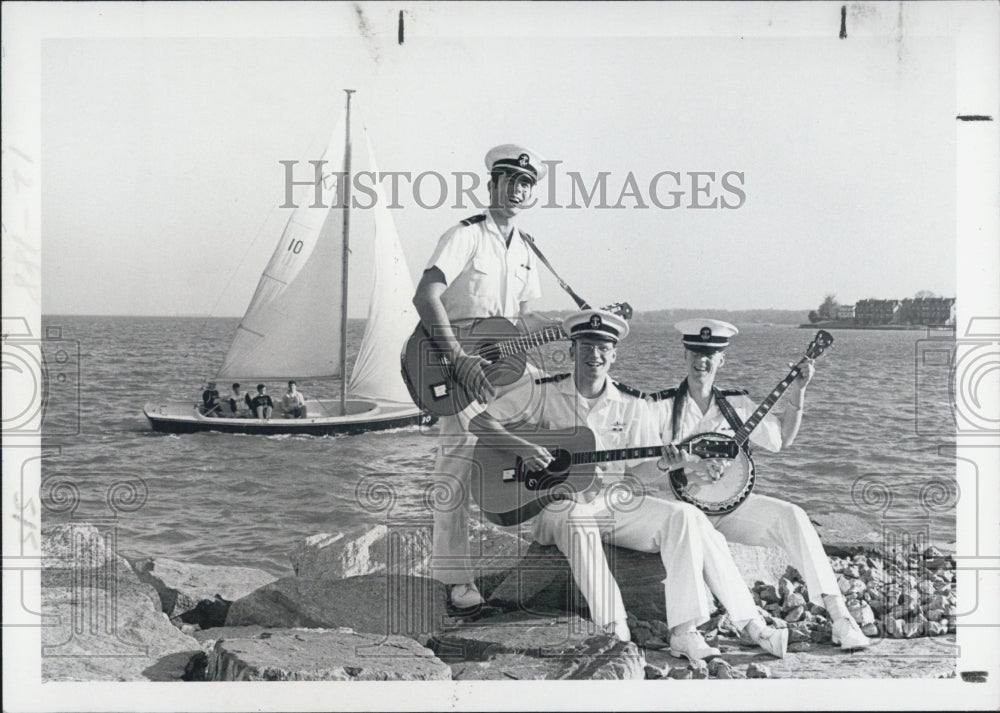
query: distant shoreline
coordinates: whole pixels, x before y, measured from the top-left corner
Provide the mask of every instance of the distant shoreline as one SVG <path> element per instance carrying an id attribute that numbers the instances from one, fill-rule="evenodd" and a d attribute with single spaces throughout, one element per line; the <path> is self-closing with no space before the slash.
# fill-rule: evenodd
<path id="1" fill-rule="evenodd" d="M 824 321 L 826 322 L 808 323 L 801 323 L 798 328 L 811 329 L 840 329 L 863 330 L 904 331 L 922 331 L 930 329 L 939 330 L 954 330 L 954 327 L 950 325 L 919 325 L 911 324 L 901 325 L 895 324 L 873 325 L 861 325 L 848 321 Z"/>

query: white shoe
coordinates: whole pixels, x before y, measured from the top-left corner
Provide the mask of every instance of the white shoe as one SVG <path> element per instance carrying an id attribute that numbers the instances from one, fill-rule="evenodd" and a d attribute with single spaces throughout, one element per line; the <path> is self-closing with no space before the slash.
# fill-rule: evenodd
<path id="1" fill-rule="evenodd" d="M 625 620 L 617 620 L 603 626 L 603 631 L 608 634 L 614 635 L 623 642 L 627 642 L 631 641 L 631 637 L 629 628 Z"/>
<path id="2" fill-rule="evenodd" d="M 844 649 L 859 649 L 868 647 L 871 643 L 870 639 L 862 632 L 855 621 L 852 617 L 841 617 L 834 622 L 832 628 L 832 639 L 834 644 L 839 646 Z"/>
<path id="3" fill-rule="evenodd" d="M 787 629 L 779 629 L 768 626 L 759 621 L 751 621 L 741 633 L 745 633 L 747 639 L 768 653 L 778 658 L 783 658 L 787 650 L 789 633 Z"/>
<path id="4" fill-rule="evenodd" d="M 688 632 L 671 635 L 669 645 L 670 656 L 679 657 L 684 657 L 693 662 L 710 657 L 719 656 L 721 653 L 719 649 L 709 646 L 701 634 L 696 629 Z"/>
<path id="5" fill-rule="evenodd" d="M 485 601 L 478 590 L 474 583 L 453 585 L 450 590 L 450 601 L 453 607 L 457 609 L 469 609 L 484 605 Z"/>

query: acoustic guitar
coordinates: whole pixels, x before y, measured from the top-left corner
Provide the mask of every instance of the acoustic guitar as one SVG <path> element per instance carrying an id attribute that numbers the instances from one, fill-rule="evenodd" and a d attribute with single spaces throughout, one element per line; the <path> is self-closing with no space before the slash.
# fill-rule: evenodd
<path id="1" fill-rule="evenodd" d="M 456 322 L 452 328 L 465 353 L 482 357 L 490 363 L 483 370 L 487 380 L 495 387 L 506 386 L 515 382 L 525 373 L 528 351 L 544 344 L 569 338 L 561 326 L 555 325 L 525 334 L 503 316 Z M 447 416 L 457 414 L 476 399 L 455 380 L 452 358 L 446 347 L 437 341 L 438 334 L 429 334 L 419 322 L 404 348 L 401 358 L 402 375 L 414 403 L 424 410 L 437 416 Z M 633 311 L 629 303 L 617 303 L 601 309 L 616 314 L 627 320 L 631 318 Z"/>
<path id="2" fill-rule="evenodd" d="M 520 523 L 537 515 L 546 504 L 582 493 L 594 486 L 598 464 L 624 460 L 658 458 L 662 455 L 662 445 L 605 450 L 594 450 L 595 436 L 589 428 L 581 426 L 568 430 L 548 430 L 533 428 L 508 429 L 522 438 L 549 451 L 554 459 L 543 471 L 527 471 L 521 456 L 507 448 L 500 447 L 487 436 L 480 437 L 474 450 L 471 477 L 472 495 L 488 520 L 504 526 Z M 703 458 L 733 459 L 739 456 L 739 446 L 729 437 L 718 438 L 718 434 L 704 434 L 691 437 L 678 446 L 681 450 Z"/>
<path id="3" fill-rule="evenodd" d="M 764 400 L 747 420 L 730 436 L 718 433 L 699 434 L 677 445 L 681 447 L 690 440 L 712 436 L 721 441 L 732 441 L 739 449 L 739 454 L 725 464 L 725 469 L 718 480 L 708 484 L 699 478 L 688 478 L 683 469 L 673 470 L 669 475 L 669 484 L 677 499 L 693 505 L 709 515 L 720 515 L 733 511 L 742 504 L 751 493 L 756 481 L 755 467 L 748 444 L 750 435 L 798 375 L 800 366 L 807 360 L 818 358 L 833 342 L 833 337 L 827 331 L 819 330 L 807 348 L 805 356 L 796 363 L 786 376 Z"/>

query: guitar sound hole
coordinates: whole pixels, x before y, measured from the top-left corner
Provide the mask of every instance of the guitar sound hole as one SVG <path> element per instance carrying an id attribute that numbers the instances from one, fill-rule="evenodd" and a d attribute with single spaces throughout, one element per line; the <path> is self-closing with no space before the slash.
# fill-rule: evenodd
<path id="1" fill-rule="evenodd" d="M 566 480 L 571 463 L 571 454 L 563 449 L 549 449 L 555 458 L 545 470 L 537 473 L 527 473 L 524 480 L 526 490 L 545 490 L 553 488 Z"/>

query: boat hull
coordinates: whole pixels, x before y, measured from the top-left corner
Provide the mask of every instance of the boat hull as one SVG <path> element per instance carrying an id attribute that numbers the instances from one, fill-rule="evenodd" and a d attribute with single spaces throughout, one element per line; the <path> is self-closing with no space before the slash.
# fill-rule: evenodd
<path id="1" fill-rule="evenodd" d="M 164 401 L 147 403 L 143 410 L 154 432 L 182 434 L 208 431 L 254 435 L 351 435 L 403 427 L 433 424 L 437 419 L 412 405 L 385 404 L 351 398 L 348 402 L 348 414 L 343 416 L 309 416 L 299 419 L 278 417 L 265 420 L 253 418 L 222 418 L 204 417 L 193 402 Z M 311 401 L 307 402 L 307 413 L 332 413 L 339 410 L 339 400 Z"/>

